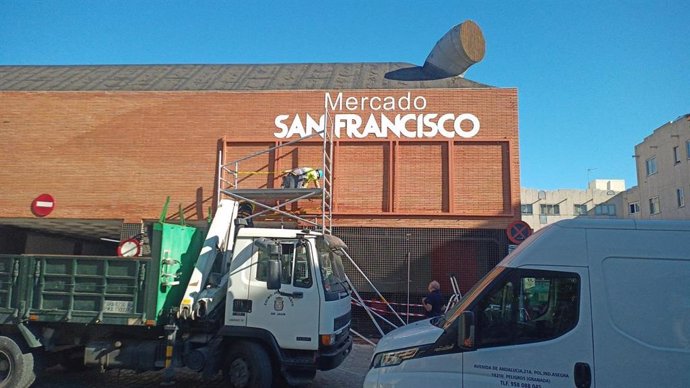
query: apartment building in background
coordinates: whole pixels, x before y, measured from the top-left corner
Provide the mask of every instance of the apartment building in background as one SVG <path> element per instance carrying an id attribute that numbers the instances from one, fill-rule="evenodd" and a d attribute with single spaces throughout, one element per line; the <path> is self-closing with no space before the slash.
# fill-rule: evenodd
<path id="1" fill-rule="evenodd" d="M 690 194 L 690 114 L 685 114 L 656 129 L 639 144 L 635 146 L 635 152 L 633 156 L 636 162 L 637 180 L 638 185 L 622 195 L 615 200 L 628 208 L 622 218 L 657 219 L 690 219 L 690 210 L 686 196 Z"/>
<path id="2" fill-rule="evenodd" d="M 532 227 L 534 231 L 560 220 L 574 218 L 580 216 L 591 216 L 611 218 L 618 218 L 625 210 L 618 204 L 609 202 L 625 190 L 625 181 L 618 179 L 597 179 L 589 182 L 587 190 L 568 189 L 548 190 L 542 190 L 526 188 L 521 188 L 521 219 Z"/>
<path id="3" fill-rule="evenodd" d="M 547 225 L 560 220 L 582 216 L 616 218 L 649 219 L 690 219 L 690 156 L 690 113 L 681 116 L 656 129 L 639 144 L 635 146 L 633 157 L 636 163 L 637 185 L 625 190 L 624 180 L 595 180 L 590 182 L 587 190 L 562 189 L 550 191 L 521 188 L 521 219 L 529 224 L 535 231 Z"/>

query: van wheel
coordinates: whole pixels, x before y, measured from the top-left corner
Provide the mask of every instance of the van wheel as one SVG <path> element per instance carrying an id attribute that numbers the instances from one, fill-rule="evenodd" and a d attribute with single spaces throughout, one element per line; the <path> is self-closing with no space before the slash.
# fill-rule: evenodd
<path id="1" fill-rule="evenodd" d="M 271 387 L 272 377 L 272 369 L 270 360 L 264 349 L 260 345 L 250 342 L 241 342 L 230 349 L 225 358 L 224 374 L 231 387 L 236 388 L 246 388 L 250 387 L 265 388 Z"/>
<path id="2" fill-rule="evenodd" d="M 13 339 L 4 336 L 0 336 L 0 388 L 11 387 L 23 388 L 27 387 L 33 383 L 35 379 L 33 354 L 29 353 L 24 354 L 19 346 Z"/>

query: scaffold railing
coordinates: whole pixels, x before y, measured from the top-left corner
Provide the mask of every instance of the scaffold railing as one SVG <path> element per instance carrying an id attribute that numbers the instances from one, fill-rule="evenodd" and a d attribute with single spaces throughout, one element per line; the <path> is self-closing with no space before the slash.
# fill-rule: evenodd
<path id="1" fill-rule="evenodd" d="M 327 110 L 324 117 L 324 128 L 309 135 L 262 150 L 224 164 L 223 146 L 219 151 L 217 177 L 217 201 L 228 197 L 240 201 L 251 203 L 258 211 L 246 217 L 248 220 L 269 214 L 277 214 L 293 220 L 300 224 L 313 227 L 318 231 L 328 234 L 332 234 L 333 196 L 333 124 Z M 321 187 L 315 188 L 241 188 L 240 183 L 241 163 L 275 151 L 280 148 L 292 146 L 321 135 L 322 141 L 322 164 L 321 169 L 323 173 Z M 291 206 L 303 200 L 320 200 L 319 214 L 304 215 L 297 212 L 287 211 Z"/>

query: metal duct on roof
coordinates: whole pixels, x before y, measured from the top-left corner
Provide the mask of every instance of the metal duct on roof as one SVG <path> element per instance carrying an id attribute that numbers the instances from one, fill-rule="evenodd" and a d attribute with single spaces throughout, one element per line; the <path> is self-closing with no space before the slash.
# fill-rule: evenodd
<path id="1" fill-rule="evenodd" d="M 423 67 L 424 72 L 437 76 L 444 77 L 462 76 L 467 69 L 472 65 L 482 60 L 485 53 L 485 43 L 483 35 L 478 25 L 471 20 L 467 20 L 462 23 L 455 26 L 442 37 L 436 44 L 427 58 Z"/>

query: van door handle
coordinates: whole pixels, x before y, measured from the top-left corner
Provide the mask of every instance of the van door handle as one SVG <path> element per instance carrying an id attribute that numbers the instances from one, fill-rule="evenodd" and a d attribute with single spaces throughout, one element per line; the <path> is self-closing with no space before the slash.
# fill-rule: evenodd
<path id="1" fill-rule="evenodd" d="M 575 386 L 578 388 L 589 388 L 591 385 L 591 370 L 589 364 L 580 362 L 577 362 L 574 367 L 574 372 Z"/>

